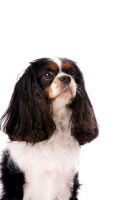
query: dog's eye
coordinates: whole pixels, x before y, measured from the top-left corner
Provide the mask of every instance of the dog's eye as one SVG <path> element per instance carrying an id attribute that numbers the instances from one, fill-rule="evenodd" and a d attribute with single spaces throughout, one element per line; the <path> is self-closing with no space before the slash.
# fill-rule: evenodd
<path id="1" fill-rule="evenodd" d="M 67 72 L 72 76 L 76 76 L 76 72 L 72 69 L 71 69 Z"/>
<path id="2" fill-rule="evenodd" d="M 55 75 L 51 72 L 47 72 L 44 76 L 45 79 L 48 80 L 53 78 L 54 76 Z"/>

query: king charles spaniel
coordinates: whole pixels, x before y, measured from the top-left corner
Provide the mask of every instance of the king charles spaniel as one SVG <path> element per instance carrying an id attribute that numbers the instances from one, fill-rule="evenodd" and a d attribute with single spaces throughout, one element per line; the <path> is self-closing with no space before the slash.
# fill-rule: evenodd
<path id="1" fill-rule="evenodd" d="M 2 193 L 1 200 L 78 200 L 78 191 L 80 187 L 78 178 L 80 146 L 92 141 L 92 140 L 98 136 L 98 127 L 93 108 L 86 92 L 82 73 L 74 61 L 64 58 L 42 58 L 31 62 L 29 66 L 17 82 L 12 95 L 9 106 L 1 119 L 1 130 L 7 134 L 10 140 L 2 155 L 1 168 L 1 173 Z"/>

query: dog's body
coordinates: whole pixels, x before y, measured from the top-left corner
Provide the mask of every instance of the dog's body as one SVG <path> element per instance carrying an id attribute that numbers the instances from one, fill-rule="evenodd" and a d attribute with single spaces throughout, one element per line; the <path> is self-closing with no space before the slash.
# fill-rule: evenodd
<path id="1" fill-rule="evenodd" d="M 4 152 L 1 167 L 3 190 L 1 200 L 77 200 L 77 196 L 80 185 L 78 179 L 78 169 L 79 163 L 80 145 L 82 145 L 93 140 L 98 134 L 98 127 L 92 106 L 86 93 L 82 73 L 73 61 L 66 59 L 48 59 L 43 58 L 32 62 L 23 75 L 16 84 L 9 107 L 1 119 L 1 123 L 4 127 L 3 130 L 8 134 L 10 141 L 7 146 L 7 148 Z"/>

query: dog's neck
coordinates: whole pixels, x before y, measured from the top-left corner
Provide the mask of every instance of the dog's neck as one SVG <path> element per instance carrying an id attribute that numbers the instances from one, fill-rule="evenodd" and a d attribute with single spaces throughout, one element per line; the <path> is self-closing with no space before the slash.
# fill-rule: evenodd
<path id="1" fill-rule="evenodd" d="M 58 102 L 56 101 L 52 104 L 53 108 L 53 119 L 55 123 L 56 127 L 56 132 L 55 130 L 53 138 L 55 138 L 63 143 L 69 143 L 71 138 L 71 125 L 70 121 L 72 113 L 72 111 L 64 101 L 60 102 L 60 101 Z"/>
<path id="2" fill-rule="evenodd" d="M 72 112 L 72 111 L 63 99 L 60 101 L 60 98 L 58 102 L 57 98 L 52 104 L 53 114 L 53 119 L 57 127 L 58 127 L 60 123 L 61 127 L 62 125 L 67 126 L 69 125 L 67 124 L 69 124 Z"/>

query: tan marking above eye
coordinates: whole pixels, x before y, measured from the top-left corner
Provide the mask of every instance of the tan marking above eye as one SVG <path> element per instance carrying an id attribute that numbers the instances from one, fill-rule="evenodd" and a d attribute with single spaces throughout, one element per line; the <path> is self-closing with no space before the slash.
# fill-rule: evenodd
<path id="1" fill-rule="evenodd" d="M 57 64 L 52 62 L 49 62 L 48 67 L 48 68 L 53 70 L 57 70 L 58 68 Z"/>
<path id="2" fill-rule="evenodd" d="M 62 69 L 70 69 L 72 67 L 70 62 L 67 62 L 62 65 Z"/>

